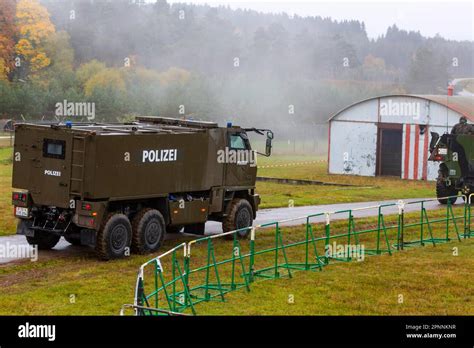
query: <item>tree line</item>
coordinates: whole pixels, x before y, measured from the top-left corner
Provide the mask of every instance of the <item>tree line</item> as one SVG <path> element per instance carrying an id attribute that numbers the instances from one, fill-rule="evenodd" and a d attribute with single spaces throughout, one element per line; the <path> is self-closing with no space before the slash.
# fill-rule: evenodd
<path id="1" fill-rule="evenodd" d="M 2 0 L 0 7 L 0 118 L 52 118 L 55 114 L 55 106 L 64 100 L 95 103 L 97 120 L 123 120 L 138 114 L 234 121 L 258 126 L 273 125 L 297 129 L 311 124 L 317 127 L 339 109 L 359 99 L 387 93 L 444 93 L 449 78 L 473 76 L 473 43 L 448 40 L 441 37 L 425 38 L 419 32 L 405 31 L 392 24 L 386 34 L 376 39 L 368 39 L 363 21 L 336 21 L 329 18 L 290 16 L 286 14 L 265 14 L 250 10 L 233 10 L 228 7 L 211 7 L 206 5 L 170 4 L 163 0 L 152 2 L 121 0 L 68 0 Z"/>

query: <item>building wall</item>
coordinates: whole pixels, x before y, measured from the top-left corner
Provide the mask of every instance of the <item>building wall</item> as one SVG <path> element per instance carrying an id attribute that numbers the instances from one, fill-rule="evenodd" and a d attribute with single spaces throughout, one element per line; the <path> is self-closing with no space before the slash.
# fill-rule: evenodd
<path id="1" fill-rule="evenodd" d="M 329 172 L 333 174 L 343 174 L 369 176 L 375 176 L 376 170 L 377 144 L 377 122 L 403 124 L 402 175 L 402 179 L 435 180 L 438 174 L 438 162 L 427 162 L 429 152 L 430 132 L 436 132 L 442 134 L 450 130 L 459 120 L 460 114 L 444 106 L 428 100 L 407 96 L 394 96 L 368 100 L 355 105 L 341 112 L 330 122 L 329 159 Z M 429 125 L 424 134 L 420 134 L 420 125 Z"/>
<path id="2" fill-rule="evenodd" d="M 338 114 L 335 120 L 340 121 L 348 121 L 371 122 L 378 122 L 378 100 L 373 99 L 357 104 L 356 104 Z"/>
<path id="3" fill-rule="evenodd" d="M 330 130 L 330 149 L 329 172 L 335 174 L 346 174 L 368 176 L 375 176 L 377 139 L 377 128 L 376 123 L 348 122 L 335 121 L 331 123 Z"/>
<path id="4" fill-rule="evenodd" d="M 422 136 L 419 132 L 418 125 L 410 125 L 406 124 L 403 131 L 402 170 L 402 178 L 406 179 L 421 180 L 437 180 L 439 163 L 435 162 L 427 161 L 429 154 L 429 144 L 431 140 L 430 132 L 435 132 L 442 134 L 446 131 L 446 127 L 429 127 Z M 408 128 L 409 129 L 410 139 L 407 141 Z"/>
<path id="5" fill-rule="evenodd" d="M 379 115 L 378 122 L 404 124 L 418 124 L 423 125 L 428 124 L 434 126 L 446 127 L 446 121 L 448 121 L 450 128 L 458 122 L 460 115 L 456 112 L 447 108 L 443 105 L 425 99 L 408 96 L 403 97 L 397 96 L 379 98 L 375 100 L 366 101 L 372 103 L 374 101 L 377 107 L 376 111 Z M 388 111 L 389 114 L 385 113 L 382 111 Z M 409 111 L 415 111 L 413 114 Z M 352 112 L 351 109 L 346 110 Z M 398 114 L 396 105 L 398 107 Z M 361 103 L 365 104 L 366 102 Z"/>

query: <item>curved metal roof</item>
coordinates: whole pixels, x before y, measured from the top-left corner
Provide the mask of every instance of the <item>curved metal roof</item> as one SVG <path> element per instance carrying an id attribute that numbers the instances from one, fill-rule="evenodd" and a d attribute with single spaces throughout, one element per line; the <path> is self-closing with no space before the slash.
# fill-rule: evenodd
<path id="1" fill-rule="evenodd" d="M 436 95 L 425 95 L 403 94 L 395 94 L 391 95 L 385 95 L 374 97 L 369 98 L 359 101 L 348 106 L 339 111 L 329 118 L 328 122 L 329 122 L 336 117 L 341 113 L 346 110 L 356 105 L 360 104 L 364 102 L 381 98 L 394 97 L 411 97 L 418 98 L 431 101 L 437 103 L 457 112 L 462 115 L 466 116 L 470 121 L 474 122 L 474 96 L 458 96 Z"/>
<path id="2" fill-rule="evenodd" d="M 465 116 L 470 120 L 474 122 L 474 96 L 471 97 L 467 96 L 455 96 L 433 95 L 416 95 L 419 97 L 430 100 L 437 103 L 445 106 L 452 110 L 457 112 Z"/>

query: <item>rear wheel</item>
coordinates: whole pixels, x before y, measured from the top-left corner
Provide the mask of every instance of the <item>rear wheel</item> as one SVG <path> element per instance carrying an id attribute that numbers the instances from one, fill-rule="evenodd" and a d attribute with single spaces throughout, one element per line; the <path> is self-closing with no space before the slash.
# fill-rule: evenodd
<path id="1" fill-rule="evenodd" d="M 245 199 L 237 198 L 232 200 L 231 205 L 228 216 L 226 216 L 222 224 L 223 226 L 223 231 L 227 232 L 244 228 L 252 226 L 253 220 L 253 210 L 251 204 Z M 249 229 L 242 231 L 237 233 L 237 237 L 242 238 L 247 237 L 249 233 Z M 224 238 L 229 239 L 233 239 L 233 235 L 228 235 Z"/>
<path id="2" fill-rule="evenodd" d="M 439 203 L 446 205 L 447 203 L 454 204 L 457 200 L 458 196 L 457 198 L 458 191 L 454 188 L 449 186 L 446 186 L 446 182 L 442 176 L 441 176 L 437 178 L 436 188 L 436 192 Z M 452 196 L 456 196 L 457 197 L 450 197 Z M 449 197 L 451 198 L 446 198 Z"/>
<path id="3" fill-rule="evenodd" d="M 99 257 L 104 260 L 115 259 L 124 257 L 130 249 L 132 230 L 130 222 L 126 215 L 118 213 L 110 213 L 104 220 L 101 227 L 98 231 L 96 245 L 96 251 Z"/>
<path id="4" fill-rule="evenodd" d="M 138 213 L 133 220 L 132 227 L 133 231 L 132 246 L 132 251 L 141 254 L 157 251 L 162 243 L 165 233 L 165 223 L 162 215 L 158 210 L 147 208 Z"/>

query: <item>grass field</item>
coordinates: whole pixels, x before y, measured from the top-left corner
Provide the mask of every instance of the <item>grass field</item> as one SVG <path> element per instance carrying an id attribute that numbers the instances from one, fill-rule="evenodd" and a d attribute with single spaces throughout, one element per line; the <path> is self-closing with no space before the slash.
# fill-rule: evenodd
<path id="1" fill-rule="evenodd" d="M 12 161 L 12 152 L 11 148 L 0 148 L 0 235 L 6 235 L 14 233 L 16 224 L 15 219 L 13 216 L 13 209 L 11 203 L 11 195 L 12 187 L 11 189 Z"/>
<path id="2" fill-rule="evenodd" d="M 198 305 L 197 310 L 199 315 L 283 315 L 390 314 L 461 315 L 474 314 L 474 283 L 471 276 L 474 265 L 474 239 L 431 246 L 417 247 L 389 255 L 369 256 L 362 262 L 340 263 L 327 266 L 322 271 L 293 273 L 293 278 L 273 280 L 252 284 L 250 293 L 242 289 L 226 295 L 226 303 L 203 303 Z M 72 252 L 66 256 L 60 251 L 49 251 L 41 253 L 38 262 L 22 261 L 0 266 L 0 314 L 40 315 L 117 315 L 122 304 L 132 302 L 138 266 L 153 256 L 132 256 L 127 259 L 98 263 L 91 248 L 71 247 Z M 233 247 L 227 242 L 220 239 L 215 242 L 216 258 L 228 257 Z M 194 246 L 192 254 L 194 265 L 206 263 L 206 248 Z M 258 238 L 260 247 L 273 245 L 273 233 L 262 231 Z M 302 231 L 302 227 L 287 227 L 285 231 L 285 239 L 289 240 Z M 175 245 L 178 241 L 167 241 L 162 249 L 167 250 Z M 169 276 L 170 268 L 169 261 L 164 260 L 163 265 Z M 345 229 L 345 222 L 334 223 L 335 228 Z M 298 255 L 297 250 L 288 251 L 289 259 Z M 375 218 L 365 219 L 363 224 L 374 224 Z M 398 295 L 403 295 L 404 303 L 398 304 Z M 294 304 L 288 304 L 289 295 L 294 297 Z M 372 242 L 362 238 L 361 242 L 370 246 Z M 458 247 L 458 256 L 453 255 L 453 247 Z M 433 216 L 441 214 L 432 211 Z"/>
<path id="3" fill-rule="evenodd" d="M 474 267 L 474 240 L 459 245 L 460 256 L 452 256 L 453 243 L 432 247 L 428 246 L 421 249 L 414 248 L 391 256 L 386 255 L 369 257 L 363 262 L 341 263 L 327 267 L 321 272 L 296 272 L 291 280 L 285 279 L 255 283 L 249 293 L 242 290 L 227 295 L 225 304 L 213 302 L 203 303 L 197 312 L 209 315 L 474 315 L 474 284 L 471 271 Z M 403 303 L 398 303 L 399 295 L 403 295 Z M 289 303 L 290 295 L 294 303 Z"/>
<path id="4" fill-rule="evenodd" d="M 327 163 L 323 157 L 313 156 L 275 156 L 268 158 L 258 158 L 259 171 L 257 175 L 268 177 L 303 179 L 335 183 L 350 184 L 364 187 L 321 186 L 305 185 L 289 185 L 265 182 L 257 182 L 257 190 L 262 197 L 262 208 L 270 208 L 287 206 L 291 203 L 297 206 L 329 204 L 345 202 L 356 202 L 411 198 L 426 198 L 435 196 L 435 186 L 433 182 L 406 180 L 387 177 L 370 177 L 339 175 L 328 175 L 327 170 Z M 279 164 L 312 161 L 324 161 L 321 162 L 303 165 L 266 167 L 266 166 Z"/>
<path id="5" fill-rule="evenodd" d="M 0 147 L 5 147 L 12 146 L 13 142 L 12 135 L 11 133 L 4 132 L 0 132 Z"/>
<path id="6" fill-rule="evenodd" d="M 393 255 L 367 256 L 363 261 L 346 263 L 334 262 L 319 272 L 292 272 L 293 278 L 253 283 L 249 293 L 242 289 L 227 295 L 225 304 L 214 302 L 203 303 L 196 313 L 210 315 L 284 315 L 288 314 L 299 315 L 407 314 L 459 314 L 474 313 L 474 284 L 469 270 L 474 266 L 473 240 L 460 243 L 437 244 L 435 248 L 428 242 L 424 248 L 414 247 Z M 304 227 L 282 227 L 284 245 L 294 244 L 285 250 L 289 263 L 304 263 L 304 245 L 293 245 L 297 242 L 304 240 Z M 349 242 L 345 236 L 347 221 L 340 221 L 331 223 L 331 237 L 330 244 L 336 243 L 342 245 Z M 256 252 L 274 246 L 274 233 L 259 229 L 256 241 Z M 274 251 L 255 256 L 256 270 L 274 265 Z M 368 249 L 375 249 L 377 244 L 375 231 L 358 235 L 358 243 Z M 358 218 L 355 223 L 357 232 L 376 228 L 376 218 Z M 215 242 L 216 260 L 221 262 L 232 253 L 232 249 L 224 243 Z M 231 282 L 231 263 L 220 265 L 219 275 L 221 283 Z M 419 236 L 419 227 L 414 226 L 405 228 L 405 241 L 417 240 Z M 434 238 L 443 238 L 445 231 L 445 222 L 432 223 Z M 205 283 L 205 269 L 199 273 L 191 276 L 190 287 Z M 191 269 L 206 266 L 206 260 L 193 261 L 193 257 L 200 250 L 193 247 L 191 253 Z M 324 225 L 314 223 L 313 228 L 316 237 L 324 236 Z M 443 216 L 445 212 L 431 210 L 429 214 L 431 222 Z M 397 231 L 392 229 L 387 232 L 391 245 L 396 242 Z M 417 221 L 417 212 L 405 215 L 406 221 L 411 223 Z M 396 216 L 385 216 L 386 225 L 396 225 Z M 324 242 L 320 241 L 317 246 L 319 256 L 324 255 Z M 284 267 L 279 269 L 280 276 L 286 276 L 288 271 Z M 279 265 L 284 262 L 282 251 L 279 252 Z M 398 295 L 403 295 L 404 300 L 402 304 L 398 304 Z M 245 243 L 241 243 L 242 254 L 246 254 Z M 458 256 L 453 255 L 453 247 L 458 248 Z M 462 215 L 460 208 L 456 208 L 457 217 Z M 450 238 L 456 238 L 455 233 L 450 233 Z M 387 247 L 382 240 L 381 249 Z M 167 264 L 168 276 L 171 266 Z M 294 299 L 294 303 L 289 303 L 290 297 Z M 350 243 L 355 243 L 353 235 Z M 314 254 L 310 252 L 310 260 Z M 431 280 L 435 273 L 436 279 Z"/>
<path id="7" fill-rule="evenodd" d="M 470 314 L 474 314 L 472 270 L 474 266 L 474 239 L 460 243 L 454 242 L 433 247 L 416 248 L 395 254 L 369 257 L 364 262 L 344 263 L 328 266 L 321 272 L 297 272 L 292 279 L 283 279 L 252 284 L 251 293 L 240 290 L 227 295 L 226 304 L 206 303 L 199 305 L 198 314 L 260 314 Z M 70 246 L 68 252 L 54 250 L 40 253 L 39 262 L 19 261 L 0 266 L 0 314 L 77 315 L 117 315 L 122 304 L 132 302 L 136 276 L 139 265 L 150 259 L 153 255 L 141 256 L 133 255 L 127 259 L 108 262 L 98 262 L 91 248 Z M 386 178 L 370 178 L 327 175 L 325 162 L 316 164 L 259 169 L 259 175 L 292 178 L 299 178 L 353 184 L 371 187 L 366 189 L 354 188 L 282 185 L 269 183 L 258 183 L 258 190 L 263 199 L 262 208 L 287 206 L 290 199 L 297 205 L 317 204 L 433 196 L 433 184 Z M 13 234 L 15 225 L 10 204 L 11 190 L 11 148 L 2 148 L 0 155 L 0 235 Z M 318 160 L 322 159 L 314 156 L 275 156 L 269 159 L 261 159 L 258 165 L 265 165 Z M 193 252 L 194 259 L 202 263 L 205 259 L 204 248 L 196 248 Z M 178 241 L 171 240 L 165 242 L 161 250 L 165 251 L 176 245 Z M 453 257 L 452 247 L 459 247 L 459 256 Z M 288 304 L 288 295 L 294 295 L 295 304 Z M 404 304 L 398 304 L 397 298 L 401 293 L 404 297 Z M 219 242 L 222 249 L 229 248 L 229 243 Z M 271 244 L 273 237 L 262 238 Z M 287 228 L 288 233 L 301 229 Z"/>

